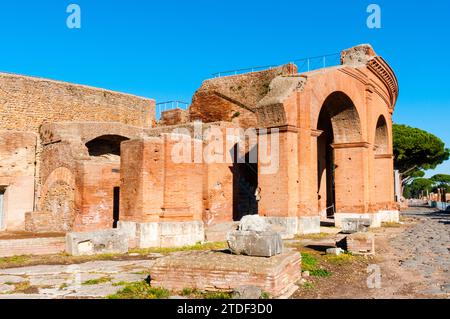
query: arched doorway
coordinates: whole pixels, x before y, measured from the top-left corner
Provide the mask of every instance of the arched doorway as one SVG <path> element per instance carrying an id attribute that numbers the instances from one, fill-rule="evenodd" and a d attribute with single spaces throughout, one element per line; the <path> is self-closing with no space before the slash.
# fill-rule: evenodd
<path id="1" fill-rule="evenodd" d="M 358 113 L 355 106 L 350 98 L 344 92 L 335 92 L 328 96 L 323 104 L 318 118 L 317 129 L 321 133 L 317 140 L 317 165 L 318 173 L 317 190 L 319 211 L 322 217 L 332 218 L 337 209 L 337 192 L 342 191 L 337 189 L 336 174 L 342 175 L 342 169 L 338 172 L 339 164 L 336 159 L 336 151 L 335 146 L 351 146 L 352 143 L 361 141 L 361 125 Z"/>
<path id="2" fill-rule="evenodd" d="M 375 136 L 375 154 L 387 154 L 388 152 L 388 133 L 387 124 L 384 116 L 382 114 L 378 119 L 376 127 Z"/>
<path id="3" fill-rule="evenodd" d="M 129 140 L 129 138 L 119 135 L 110 134 L 97 137 L 89 141 L 85 144 L 90 158 L 97 164 L 90 169 L 102 177 L 98 181 L 98 185 L 97 189 L 103 196 L 90 196 L 87 200 L 92 207 L 101 207 L 104 211 L 100 214 L 104 220 L 113 221 L 110 225 L 113 228 L 117 228 L 120 217 L 120 146 L 123 141 Z"/>
<path id="4" fill-rule="evenodd" d="M 394 174 L 393 161 L 393 156 L 389 147 L 389 133 L 386 119 L 382 114 L 378 118 L 375 129 L 374 144 L 374 154 L 373 177 L 373 187 L 371 196 L 371 200 L 373 205 L 373 210 L 389 210 L 391 205 L 394 200 L 393 175 Z"/>

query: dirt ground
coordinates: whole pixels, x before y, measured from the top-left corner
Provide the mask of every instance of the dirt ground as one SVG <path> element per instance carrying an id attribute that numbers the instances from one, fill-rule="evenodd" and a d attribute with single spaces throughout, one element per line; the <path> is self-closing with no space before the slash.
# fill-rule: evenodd
<path id="1" fill-rule="evenodd" d="M 299 289 L 291 298 L 383 298 L 387 299 L 400 298 L 450 298 L 449 276 L 450 260 L 449 250 L 450 246 L 450 212 L 439 212 L 428 208 L 416 207 L 401 213 L 401 224 L 389 224 L 382 228 L 371 230 L 375 235 L 375 244 L 376 254 L 372 256 L 347 256 L 343 258 L 331 258 L 322 251 L 326 248 L 326 239 L 333 239 L 332 235 L 316 240 L 319 244 L 314 245 L 314 240 L 301 240 L 298 249 L 303 253 L 309 254 L 317 259 L 318 266 L 332 273 L 328 276 L 310 276 L 302 279 Z M 379 270 L 380 280 L 376 281 L 377 270 Z"/>

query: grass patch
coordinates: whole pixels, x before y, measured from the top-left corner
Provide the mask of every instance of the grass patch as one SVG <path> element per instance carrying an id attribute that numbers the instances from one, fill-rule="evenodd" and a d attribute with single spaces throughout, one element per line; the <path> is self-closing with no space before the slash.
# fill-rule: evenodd
<path id="1" fill-rule="evenodd" d="M 70 286 L 66 283 L 62 283 L 59 287 L 59 290 L 64 290 L 64 289 L 69 287 Z"/>
<path id="2" fill-rule="evenodd" d="M 352 263 L 354 261 L 355 257 L 355 256 L 348 252 L 344 252 L 339 255 L 324 255 L 324 258 L 330 263 L 339 266 L 341 266 Z"/>
<path id="3" fill-rule="evenodd" d="M 31 286 L 30 282 L 26 281 L 27 282 L 23 282 L 15 284 L 15 289 L 9 293 L 12 294 L 17 294 L 21 293 L 26 294 L 37 294 L 39 293 L 39 289 L 36 287 L 35 286 Z"/>
<path id="4" fill-rule="evenodd" d="M 308 239 L 315 240 L 324 239 L 329 237 L 335 234 L 333 234 L 322 232 L 320 233 L 309 234 L 297 235 L 296 238 L 299 239 Z"/>
<path id="5" fill-rule="evenodd" d="M 322 277 L 328 277 L 332 275 L 332 273 L 331 272 L 327 270 L 322 268 L 318 268 L 318 269 L 311 270 L 310 273 L 311 276 Z"/>
<path id="6" fill-rule="evenodd" d="M 231 299 L 231 293 L 229 292 L 204 292 L 206 293 L 202 293 L 203 299 Z"/>
<path id="7" fill-rule="evenodd" d="M 264 291 L 261 293 L 261 299 L 270 299 L 271 297 L 269 293 Z"/>
<path id="8" fill-rule="evenodd" d="M 401 227 L 401 224 L 400 223 L 392 222 L 383 222 L 382 225 L 382 227 L 391 228 L 397 228 Z"/>
<path id="9" fill-rule="evenodd" d="M 126 286 L 115 294 L 107 296 L 108 299 L 163 299 L 167 298 L 171 295 L 168 290 L 161 288 L 152 287 L 145 281 L 141 281 L 139 282 L 129 283 L 125 285 Z"/>
<path id="10" fill-rule="evenodd" d="M 310 254 L 308 253 L 303 252 L 301 253 L 302 261 L 301 259 L 302 269 L 304 271 L 311 271 L 315 269 L 316 269 L 318 261 L 317 260 L 317 259 Z"/>
<path id="11" fill-rule="evenodd" d="M 136 249 L 131 249 L 128 253 L 137 253 L 143 255 L 154 253 L 162 253 L 162 254 L 181 251 L 185 251 L 206 250 L 211 250 L 224 249 L 228 247 L 226 242 L 210 242 L 206 243 L 198 243 L 194 245 L 188 246 L 179 247 L 171 248 L 158 248 Z"/>
<path id="12" fill-rule="evenodd" d="M 307 290 L 311 290 L 315 288 L 314 284 L 310 282 L 306 282 L 300 287 L 303 289 Z"/>
<path id="13" fill-rule="evenodd" d="M 232 292 L 206 292 L 191 288 L 183 288 L 183 289 L 180 293 L 181 296 L 194 298 L 197 299 L 231 299 Z"/>
<path id="14" fill-rule="evenodd" d="M 302 257 L 302 271 L 307 271 L 309 272 L 311 276 L 322 277 L 327 277 L 331 276 L 332 273 L 329 271 L 320 267 L 319 268 L 319 263 L 317 258 L 308 253 L 304 252 L 301 253 Z"/>
<path id="15" fill-rule="evenodd" d="M 88 280 L 83 282 L 82 285 L 96 285 L 109 282 L 111 281 L 111 278 L 107 276 L 103 277 L 100 277 L 102 278 Z"/>
<path id="16" fill-rule="evenodd" d="M 118 281 L 120 282 L 113 283 L 112 286 L 126 286 L 128 283 L 124 281 Z"/>
<path id="17" fill-rule="evenodd" d="M 9 264 L 22 264 L 27 262 L 32 259 L 32 256 L 28 255 L 22 255 L 20 256 L 4 257 L 0 258 L 0 266 L 6 265 Z"/>

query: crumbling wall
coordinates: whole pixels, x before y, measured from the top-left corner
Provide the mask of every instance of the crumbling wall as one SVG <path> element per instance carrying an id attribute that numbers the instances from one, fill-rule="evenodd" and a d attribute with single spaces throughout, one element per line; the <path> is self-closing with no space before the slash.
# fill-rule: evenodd
<path id="1" fill-rule="evenodd" d="M 153 100 L 91 87 L 44 79 L 10 74 L 0 74 L 0 102 L 0 126 L 6 129 L 28 131 L 37 133 L 42 124 L 63 121 L 82 121 L 115 122 L 142 127 L 150 127 L 154 125 L 155 119 L 155 104 Z"/>
<path id="2" fill-rule="evenodd" d="M 0 131 L 0 187 L 5 191 L 3 207 L 2 223 L 0 229 L 17 230 L 23 229 L 23 225 L 25 218 L 25 212 L 33 210 L 34 196 L 34 183 L 36 142 L 37 136 L 33 133 L 9 131 Z"/>
<path id="3" fill-rule="evenodd" d="M 290 64 L 263 71 L 210 79 L 203 82 L 200 88 L 193 97 L 192 104 L 189 109 L 191 120 L 202 120 L 203 122 L 224 121 L 232 121 L 238 124 L 242 127 L 256 127 L 257 121 L 255 113 L 255 109 L 258 103 L 269 91 L 269 86 L 272 80 L 277 76 L 297 73 L 296 65 Z"/>

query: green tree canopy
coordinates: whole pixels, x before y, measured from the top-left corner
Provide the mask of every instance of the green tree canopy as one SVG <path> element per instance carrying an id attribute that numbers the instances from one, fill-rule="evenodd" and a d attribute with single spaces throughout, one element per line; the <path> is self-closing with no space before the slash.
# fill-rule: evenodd
<path id="1" fill-rule="evenodd" d="M 416 178 L 409 184 L 405 186 L 404 191 L 404 196 L 408 198 L 416 198 L 423 194 L 425 195 L 426 191 L 431 192 L 433 188 L 433 182 L 431 179 L 423 178 Z"/>
<path id="2" fill-rule="evenodd" d="M 413 178 L 423 176 L 422 170 L 433 169 L 438 165 L 449 159 L 450 155 L 450 149 L 446 148 L 444 142 L 434 135 L 423 130 L 404 125 L 394 124 L 393 127 L 393 139 L 394 161 L 395 168 L 399 170 L 402 175 L 404 181 Z"/>
<path id="3" fill-rule="evenodd" d="M 436 174 L 430 178 L 433 182 L 441 184 L 450 184 L 450 175 L 446 174 Z"/>

